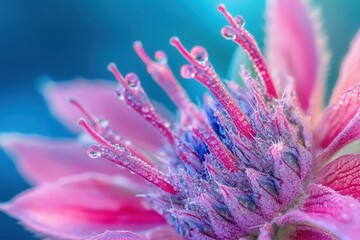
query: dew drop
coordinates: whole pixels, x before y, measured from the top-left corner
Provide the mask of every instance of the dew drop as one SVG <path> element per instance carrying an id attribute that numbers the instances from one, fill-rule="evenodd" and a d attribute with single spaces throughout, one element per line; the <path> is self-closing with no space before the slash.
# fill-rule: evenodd
<path id="1" fill-rule="evenodd" d="M 181 67 L 180 73 L 182 77 L 187 79 L 194 78 L 196 73 L 196 70 L 194 66 L 187 64 L 186 64 Z"/>
<path id="2" fill-rule="evenodd" d="M 170 127 L 170 122 L 166 121 L 165 120 L 164 125 L 167 129 L 168 128 Z"/>
<path id="3" fill-rule="evenodd" d="M 156 62 L 162 64 L 166 64 L 167 62 L 167 54 L 166 56 L 165 52 L 161 51 L 156 51 L 155 54 L 155 58 Z"/>
<path id="4" fill-rule="evenodd" d="M 235 16 L 234 19 L 235 21 L 239 27 L 243 27 L 245 25 L 245 21 L 243 17 L 239 15 Z"/>
<path id="5" fill-rule="evenodd" d="M 116 90 L 116 96 L 117 96 L 119 100 L 124 100 L 125 98 L 125 88 L 121 85 L 119 85 Z"/>
<path id="6" fill-rule="evenodd" d="M 150 107 L 146 104 L 147 105 L 143 105 L 141 109 L 143 113 L 148 113 L 150 111 Z"/>
<path id="7" fill-rule="evenodd" d="M 108 128 L 109 126 L 109 121 L 106 119 L 103 118 L 99 120 L 99 123 L 102 128 Z"/>
<path id="8" fill-rule="evenodd" d="M 228 40 L 234 40 L 236 37 L 235 33 L 233 28 L 229 26 L 226 26 L 222 28 L 221 33 L 224 38 Z"/>
<path id="9" fill-rule="evenodd" d="M 190 53 L 194 58 L 197 61 L 201 63 L 206 62 L 208 59 L 208 54 L 205 48 L 204 48 L 200 46 L 196 46 L 191 49 Z"/>
<path id="10" fill-rule="evenodd" d="M 132 89 L 137 90 L 139 89 L 140 85 L 140 81 L 138 77 L 135 73 L 130 73 L 128 74 L 127 74 L 125 78 L 128 84 Z"/>
<path id="11" fill-rule="evenodd" d="M 102 156 L 102 150 L 100 149 L 101 148 L 95 145 L 90 145 L 92 146 L 89 146 L 87 153 L 90 158 L 98 158 Z"/>

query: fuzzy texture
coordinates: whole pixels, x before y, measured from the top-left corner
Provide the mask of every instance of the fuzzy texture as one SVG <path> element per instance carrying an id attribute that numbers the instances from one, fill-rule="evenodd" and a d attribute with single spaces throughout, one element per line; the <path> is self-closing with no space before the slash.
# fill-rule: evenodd
<path id="1" fill-rule="evenodd" d="M 109 84 L 98 82 L 75 81 L 69 84 L 52 84 L 43 89 L 54 113 L 70 127 L 79 115 L 83 116 L 78 123 L 87 134 L 76 141 L 62 141 L 8 134 L 1 136 L 0 143 L 10 154 L 14 154 L 20 170 L 36 187 L 21 194 L 9 203 L 0 205 L 1 210 L 18 219 L 30 230 L 56 238 L 69 239 L 116 240 L 215 239 L 256 239 L 260 240 L 281 239 L 354 239 L 360 231 L 360 186 L 359 177 L 360 155 L 354 152 L 335 158 L 335 152 L 360 138 L 359 69 L 354 68 L 360 58 L 360 33 L 356 36 L 341 68 L 340 79 L 327 108 L 322 110 L 322 85 L 325 81 L 328 55 L 318 15 L 310 12 L 307 1 L 271 0 L 268 7 L 266 59 L 262 54 L 254 38 L 244 27 L 244 19 L 240 16 L 232 16 L 222 4 L 217 8 L 229 23 L 221 32 L 225 39 L 232 40 L 246 52 L 255 69 L 254 73 L 240 66 L 232 66 L 232 72 L 238 72 L 247 87 L 243 90 L 233 81 L 223 82 L 210 62 L 207 51 L 198 45 L 188 51 L 175 36 L 169 42 L 190 62 L 182 67 L 180 73 L 183 78 L 194 78 L 208 89 L 211 94 L 205 94 L 201 107 L 193 104 L 169 68 L 166 54 L 161 51 L 156 52 L 154 61 L 147 55 L 140 42 L 134 42 L 134 48 L 157 84 L 161 86 L 178 108 L 177 121 L 170 121 L 150 102 L 136 74 L 132 73 L 123 76 L 113 63 L 108 66 L 119 83 L 116 92 L 118 99 L 108 97 Z M 80 111 L 73 114 L 65 104 L 65 100 L 73 96 L 70 102 Z M 84 146 L 90 144 L 87 151 L 88 159 L 84 156 Z M 127 122 L 118 121 L 125 115 L 129 117 Z M 119 104 L 119 110 L 115 113 L 115 104 Z"/>

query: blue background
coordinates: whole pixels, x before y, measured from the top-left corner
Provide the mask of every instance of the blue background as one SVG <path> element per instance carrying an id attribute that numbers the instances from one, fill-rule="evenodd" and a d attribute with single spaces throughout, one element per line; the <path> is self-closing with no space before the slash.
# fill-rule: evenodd
<path id="1" fill-rule="evenodd" d="M 52 136 L 72 136 L 49 113 L 45 104 L 36 87 L 39 77 L 46 75 L 57 81 L 68 80 L 81 76 L 92 79 L 99 78 L 114 79 L 106 69 L 108 62 L 116 62 L 121 71 L 125 73 L 131 71 L 137 72 L 142 79 L 148 78 L 145 68 L 132 50 L 132 41 L 142 40 L 145 48 L 150 53 L 163 48 L 168 54 L 170 63 L 176 74 L 184 61 L 173 47 L 169 46 L 168 41 L 171 36 L 177 35 L 189 49 L 194 45 L 200 44 L 207 48 L 212 62 L 221 76 L 226 76 L 227 68 L 236 46 L 232 43 L 223 39 L 219 33 L 221 28 L 226 22 L 216 10 L 216 5 L 223 1 L 234 14 L 240 14 L 245 17 L 248 30 L 253 33 L 263 47 L 264 30 L 264 1 L 238 0 L 219 1 L 215 0 L 198 1 L 190 0 L 175 1 L 163 0 L 135 0 L 129 1 L 117 0 L 0 0 L 0 132 L 11 132 L 36 133 Z M 333 55 L 331 67 L 329 89 L 337 77 L 337 71 L 341 60 L 348 48 L 349 43 L 360 24 L 358 13 L 360 9 L 360 1 L 354 0 L 315 1 L 323 10 L 325 29 L 328 34 Z M 17 172 L 10 158 L 0 150 L 0 202 L 7 201 L 16 194 L 29 187 Z M 12 219 L 0 212 L 0 239 L 33 239 L 32 234 L 27 232 Z M 166 99 L 162 91 L 150 81 L 143 81 L 144 87 L 152 98 L 160 101 Z M 193 99 L 200 95 L 198 89 L 203 89 L 194 81 L 182 80 L 183 85 L 191 92 Z"/>

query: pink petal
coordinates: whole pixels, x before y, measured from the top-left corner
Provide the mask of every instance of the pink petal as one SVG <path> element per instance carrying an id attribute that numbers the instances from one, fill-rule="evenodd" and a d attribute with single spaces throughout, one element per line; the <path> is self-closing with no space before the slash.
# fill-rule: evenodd
<path id="1" fill-rule="evenodd" d="M 293 77 L 295 81 L 295 87 L 301 105 L 304 110 L 308 110 L 310 106 L 310 101 L 313 96 L 319 96 L 320 92 L 314 92 L 315 88 L 321 89 L 322 85 L 325 77 L 329 55 L 326 51 L 326 45 L 322 35 L 321 27 L 318 18 L 315 14 L 310 12 L 308 7 L 304 1 L 298 0 L 271 0 L 268 9 L 266 49 L 267 56 L 270 68 L 274 72 L 282 72 Z M 278 89 L 280 96 L 284 89 Z"/>
<path id="2" fill-rule="evenodd" d="M 1 209 L 10 215 L 20 220 L 26 227 L 37 232 L 58 238 L 75 239 L 82 239 L 102 233 L 107 230 L 115 230 L 144 231 L 165 224 L 164 218 L 150 208 L 145 199 L 141 197 L 136 197 L 135 186 L 123 178 L 117 177 L 112 177 L 100 174 L 82 174 L 61 179 L 56 183 L 40 185 L 19 195 L 11 202 L 1 206 Z"/>
<path id="3" fill-rule="evenodd" d="M 179 240 L 183 239 L 175 230 L 174 228 L 169 225 L 163 225 L 165 226 L 160 226 L 156 228 L 146 231 L 143 235 L 146 240 Z"/>
<path id="4" fill-rule="evenodd" d="M 344 128 L 325 149 L 321 150 L 320 151 L 316 158 L 316 162 L 317 168 L 318 169 L 322 168 L 334 154 L 338 152 L 340 149 L 354 141 L 360 138 L 360 108 L 356 113 L 355 115 L 350 121 Z"/>
<path id="5" fill-rule="evenodd" d="M 360 203 L 352 197 L 340 195 L 331 189 L 321 185 L 313 184 L 308 187 L 307 191 L 308 197 L 305 201 L 300 210 L 293 210 L 276 220 L 276 222 L 281 228 L 291 227 L 301 231 L 302 227 L 311 228 L 313 232 L 323 237 L 317 239 L 337 239 L 350 240 L 357 239 L 360 229 Z M 311 236 L 309 230 L 304 229 L 307 231 L 308 236 Z"/>
<path id="6" fill-rule="evenodd" d="M 134 233 L 127 231 L 107 231 L 104 233 L 91 238 L 90 240 L 145 240 L 145 238 L 139 236 Z"/>
<path id="7" fill-rule="evenodd" d="M 48 83 L 44 88 L 43 93 L 53 113 L 67 125 L 71 129 L 77 131 L 82 131 L 77 125 L 77 121 L 84 115 L 81 112 L 69 103 L 70 98 L 74 98 L 80 102 L 84 107 L 97 116 L 103 116 L 110 122 L 110 126 L 120 134 L 131 139 L 135 144 L 153 149 L 157 149 L 163 142 L 162 136 L 148 123 L 137 113 L 122 101 L 118 100 L 115 94 L 116 86 L 106 81 L 96 81 L 76 80 L 71 82 L 61 83 Z"/>
<path id="8" fill-rule="evenodd" d="M 314 131 L 315 140 L 318 146 L 325 148 L 331 144 L 334 140 L 345 128 L 353 119 L 356 115 L 360 107 L 360 82 L 353 87 L 347 90 L 341 97 L 338 102 L 331 105 L 325 109 Z"/>
<path id="9" fill-rule="evenodd" d="M 43 137 L 18 134 L 2 134 L 0 137 L 0 144 L 9 154 L 13 155 L 16 160 L 15 162 L 19 170 L 26 179 L 31 183 L 36 184 L 44 182 L 48 182 L 55 181 L 62 177 L 87 172 L 98 172 L 113 175 L 121 175 L 139 184 L 146 186 L 142 178 L 130 173 L 128 170 L 119 168 L 114 164 L 104 159 L 92 159 L 87 156 L 87 145 L 81 145 L 80 141 L 54 139 Z"/>
<path id="10" fill-rule="evenodd" d="M 334 103 L 338 101 L 341 96 L 348 88 L 352 87 L 360 81 L 360 67 L 359 69 L 360 63 L 360 31 L 359 31 L 352 42 L 350 49 L 345 57 L 340 70 L 339 78 L 333 91 L 330 103 Z"/>
<path id="11" fill-rule="evenodd" d="M 360 154 L 354 154 L 350 155 L 345 155 L 338 158 L 326 166 L 316 175 L 315 182 L 331 188 L 339 193 L 343 195 L 348 195 L 360 200 Z"/>

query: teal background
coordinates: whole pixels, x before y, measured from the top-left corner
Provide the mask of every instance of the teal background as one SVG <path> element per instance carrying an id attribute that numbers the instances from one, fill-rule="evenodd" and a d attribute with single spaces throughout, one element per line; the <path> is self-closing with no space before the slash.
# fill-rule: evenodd
<path id="1" fill-rule="evenodd" d="M 141 39 L 149 54 L 161 48 L 168 53 L 170 65 L 178 76 L 180 66 L 185 62 L 175 49 L 168 44 L 169 38 L 175 35 L 179 36 L 186 47 L 190 48 L 195 45 L 202 45 L 207 48 L 211 61 L 221 76 L 226 77 L 228 66 L 236 46 L 231 42 L 224 40 L 220 34 L 220 29 L 227 23 L 216 9 L 217 4 L 224 2 L 233 14 L 240 14 L 244 16 L 247 28 L 263 47 L 264 31 L 264 10 L 265 2 L 261 0 L 230 0 L 224 1 L 206 0 L 184 0 L 180 1 L 160 0 L 135 0 L 129 1 L 114 0 L 0 0 L 0 132 L 9 132 L 38 133 L 44 135 L 64 137 L 71 136 L 49 113 L 41 96 L 37 91 L 38 79 L 44 74 L 57 81 L 69 80 L 80 76 L 91 79 L 100 78 L 114 80 L 106 68 L 109 62 L 115 62 L 123 73 L 134 71 L 142 78 L 144 87 L 152 98 L 159 101 L 167 100 L 162 91 L 150 81 L 144 67 L 132 50 L 132 41 Z M 321 7 L 324 15 L 324 28 L 328 34 L 332 57 L 329 86 L 330 90 L 336 79 L 340 62 L 347 50 L 350 42 L 360 25 L 360 0 L 316 0 L 316 5 Z M 17 172 L 10 158 L 0 150 L 0 202 L 7 201 L 16 194 L 29 187 Z M 33 239 L 32 235 L 17 225 L 15 221 L 0 212 L 0 239 Z M 190 92 L 193 99 L 201 98 L 202 87 L 194 81 L 182 80 L 183 86 Z"/>

